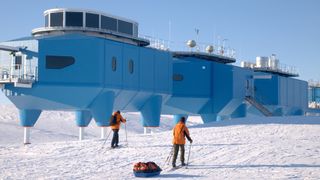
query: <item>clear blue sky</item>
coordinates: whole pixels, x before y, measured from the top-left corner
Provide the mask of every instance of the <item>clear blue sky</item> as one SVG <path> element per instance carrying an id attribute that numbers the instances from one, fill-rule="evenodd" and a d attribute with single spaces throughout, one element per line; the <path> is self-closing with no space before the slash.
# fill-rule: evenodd
<path id="1" fill-rule="evenodd" d="M 194 28 L 200 29 L 199 41 L 204 42 L 210 42 L 214 41 L 214 35 L 229 39 L 227 43 L 237 50 L 237 54 L 238 62 L 243 59 L 253 61 L 257 55 L 268 56 L 275 52 L 282 63 L 294 66 L 299 69 L 300 79 L 308 80 L 312 78 L 320 81 L 320 0 L 202 0 L 160 0 L 156 1 L 150 0 L 85 0 L 30 0 L 26 1 L 16 0 L 1 1 L 0 10 L 0 19 L 1 25 L 0 32 L 0 41 L 3 41 L 30 35 L 31 29 L 43 26 L 44 22 L 43 13 L 44 10 L 57 7 L 78 8 L 93 9 L 136 20 L 140 25 L 139 29 L 142 34 L 160 37 L 164 39 L 168 39 L 169 20 L 172 25 L 171 37 L 172 41 L 182 42 L 195 37 Z"/>

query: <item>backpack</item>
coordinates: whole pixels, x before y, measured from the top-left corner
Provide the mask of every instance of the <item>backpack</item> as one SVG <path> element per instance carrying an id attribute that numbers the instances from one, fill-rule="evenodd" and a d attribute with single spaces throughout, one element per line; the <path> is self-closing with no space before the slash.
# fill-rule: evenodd
<path id="1" fill-rule="evenodd" d="M 112 115 L 110 119 L 110 125 L 112 126 L 117 124 L 117 115 Z"/>

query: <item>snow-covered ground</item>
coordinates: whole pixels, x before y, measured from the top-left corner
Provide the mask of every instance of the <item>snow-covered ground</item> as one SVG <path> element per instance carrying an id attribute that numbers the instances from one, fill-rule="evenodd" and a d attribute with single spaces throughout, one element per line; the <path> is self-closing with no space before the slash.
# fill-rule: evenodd
<path id="1" fill-rule="evenodd" d="M 278 117 L 268 118 L 256 117 L 218 122 L 202 125 L 198 117 L 192 117 L 187 121 L 194 142 L 191 148 L 190 163 L 189 167 L 168 172 L 169 166 L 164 163 L 171 149 L 172 131 L 172 116 L 162 116 L 161 127 L 154 130 L 152 135 L 143 135 L 143 130 L 138 119 L 138 113 L 128 113 L 123 115 L 129 119 L 127 126 L 128 134 L 128 146 L 113 150 L 109 149 L 110 143 L 110 136 L 105 146 L 102 146 L 103 142 L 100 138 L 100 130 L 93 121 L 86 130 L 86 140 L 78 142 L 78 129 L 75 124 L 73 112 L 44 112 L 35 126 L 31 131 L 31 137 L 32 145 L 22 146 L 23 130 L 19 125 L 17 110 L 11 105 L 0 105 L 0 179 L 130 179 L 134 178 L 132 171 L 133 163 L 141 161 L 154 161 L 163 169 L 162 174 L 155 179 L 286 179 L 320 179 L 320 117 Z M 126 144 L 124 126 L 120 133 L 120 141 L 122 145 Z M 186 158 L 189 151 L 190 144 L 186 144 Z"/>

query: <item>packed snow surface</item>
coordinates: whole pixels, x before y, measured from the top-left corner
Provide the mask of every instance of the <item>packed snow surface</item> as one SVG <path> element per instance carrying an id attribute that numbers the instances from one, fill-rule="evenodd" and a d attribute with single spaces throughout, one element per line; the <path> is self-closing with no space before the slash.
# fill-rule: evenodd
<path id="1" fill-rule="evenodd" d="M 171 164 L 164 164 L 172 148 L 172 116 L 163 116 L 161 120 L 161 127 L 153 130 L 153 134 L 143 135 L 143 130 L 139 121 L 139 113 L 129 113 L 123 114 L 129 121 L 120 131 L 120 143 L 122 147 L 118 149 L 110 149 L 110 136 L 103 146 L 104 140 L 100 140 L 100 130 L 93 121 L 86 129 L 86 140 L 78 142 L 78 130 L 74 121 L 74 114 L 70 112 L 44 112 L 35 126 L 31 131 L 31 145 L 23 145 L 23 128 L 19 126 L 17 109 L 11 105 L 0 105 L 0 179 L 131 179 L 135 178 L 132 172 L 133 164 L 139 161 L 143 162 L 154 161 L 164 170 L 154 179 L 286 179 L 320 179 L 320 117 L 274 117 L 270 118 L 256 117 L 230 120 L 202 125 L 199 117 L 190 117 L 187 124 L 194 142 L 191 147 L 190 159 L 188 168 L 181 168 L 173 171 L 169 170 Z M 186 159 L 190 149 L 190 144 L 186 143 Z M 177 158 L 177 166 L 181 162 Z M 127 129 L 127 142 L 126 138 L 125 129 Z"/>

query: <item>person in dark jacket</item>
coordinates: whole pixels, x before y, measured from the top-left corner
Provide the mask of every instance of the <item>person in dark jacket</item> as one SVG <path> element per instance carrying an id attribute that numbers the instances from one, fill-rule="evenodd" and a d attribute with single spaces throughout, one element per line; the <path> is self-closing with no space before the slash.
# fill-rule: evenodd
<path id="1" fill-rule="evenodd" d="M 123 118 L 119 110 L 116 112 L 114 112 L 113 117 L 115 116 L 116 118 L 116 123 L 111 125 L 111 128 L 113 132 L 113 137 L 111 143 L 111 147 L 113 148 L 118 147 L 119 139 L 119 134 L 118 134 L 120 127 L 120 123 L 126 123 L 126 119 Z"/>
<path id="2" fill-rule="evenodd" d="M 173 130 L 173 148 L 174 152 L 172 162 L 172 166 L 175 167 L 176 167 L 176 161 L 179 149 L 180 147 L 180 157 L 181 165 L 184 166 L 186 165 L 184 161 L 185 160 L 184 156 L 185 152 L 185 136 L 191 144 L 193 141 L 190 136 L 189 130 L 188 129 L 185 124 L 186 119 L 184 118 L 186 117 L 182 117 L 179 122 L 180 123 L 177 123 Z"/>

